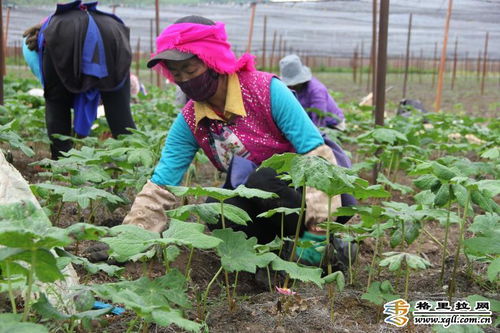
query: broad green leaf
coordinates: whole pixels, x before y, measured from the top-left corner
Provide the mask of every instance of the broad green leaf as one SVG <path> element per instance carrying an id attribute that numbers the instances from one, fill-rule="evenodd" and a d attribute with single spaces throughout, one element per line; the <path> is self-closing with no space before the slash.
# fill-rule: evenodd
<path id="1" fill-rule="evenodd" d="M 500 258 L 495 258 L 489 265 L 487 271 L 487 276 L 490 282 L 493 282 L 498 279 L 497 278 L 500 272 Z"/>
<path id="2" fill-rule="evenodd" d="M 500 180 L 497 179 L 493 180 L 490 179 L 486 180 L 481 180 L 477 182 L 476 183 L 481 191 L 485 191 L 486 192 L 492 197 L 493 197 L 497 196 L 500 192 Z"/>
<path id="3" fill-rule="evenodd" d="M 404 258 L 404 254 L 400 253 L 394 254 L 394 252 L 390 252 L 388 253 L 384 253 L 384 255 L 388 257 L 380 261 L 379 265 L 383 267 L 388 266 L 390 272 L 391 271 L 395 271 L 401 269 L 401 264 Z"/>
<path id="4" fill-rule="evenodd" d="M 481 155 L 481 157 L 484 158 L 489 159 L 494 161 L 499 159 L 500 157 L 500 148 L 498 147 L 494 147 L 484 151 Z"/>
<path id="5" fill-rule="evenodd" d="M 81 257 L 76 256 L 68 252 L 61 249 L 55 249 L 58 255 L 63 258 L 69 258 L 72 263 L 78 265 L 82 265 L 89 273 L 94 274 L 101 270 L 110 276 L 119 276 L 125 268 L 114 265 L 110 265 L 104 262 L 100 263 L 91 263 L 88 259 Z"/>
<path id="6" fill-rule="evenodd" d="M 99 226 L 95 226 L 90 224 L 84 223 L 77 223 L 72 225 L 65 229 L 68 236 L 75 240 L 81 241 L 84 240 L 98 240 L 102 237 L 108 234 L 110 228 Z"/>
<path id="7" fill-rule="evenodd" d="M 238 196 L 248 198 L 254 198 L 254 197 L 266 199 L 278 196 L 275 193 L 263 191 L 257 189 L 247 188 L 243 185 L 239 185 L 236 189 L 232 190 L 222 188 L 214 187 L 201 187 L 199 186 L 195 187 L 173 186 L 166 186 L 167 189 L 172 193 L 177 196 L 182 196 L 191 195 L 199 197 L 200 196 L 204 196 L 211 197 L 219 201 L 223 201 L 228 199 L 234 197 Z"/>
<path id="8" fill-rule="evenodd" d="M 441 207 L 447 204 L 448 202 L 449 201 L 453 199 L 450 190 L 450 184 L 443 184 L 438 190 L 434 199 L 434 205 L 438 207 Z"/>
<path id="9" fill-rule="evenodd" d="M 293 153 L 286 153 L 282 154 L 276 154 L 266 160 L 262 162 L 259 168 L 264 168 L 268 167 L 274 169 L 279 174 L 284 173 L 288 173 L 292 167 L 293 161 L 296 158 L 297 154 Z"/>
<path id="10" fill-rule="evenodd" d="M 277 207 L 279 208 L 272 209 L 257 215 L 257 217 L 262 218 L 268 218 L 273 216 L 276 214 L 285 214 L 283 215 L 299 214 L 300 212 L 300 208 L 293 208 L 281 207 Z"/>
<path id="11" fill-rule="evenodd" d="M 86 318 L 93 319 L 105 314 L 109 313 L 112 309 L 112 307 L 96 310 L 90 310 L 73 314 L 71 315 L 62 313 L 53 306 L 49 301 L 46 296 L 42 293 L 38 301 L 33 305 L 33 309 L 39 313 L 42 317 L 47 319 L 66 320 L 71 318 L 76 319 L 81 319 Z"/>
<path id="12" fill-rule="evenodd" d="M 276 257 L 272 262 L 272 268 L 275 270 L 283 270 L 289 274 L 290 278 L 299 280 L 305 282 L 311 282 L 315 284 L 320 287 L 323 285 L 324 281 L 321 279 L 322 269 L 315 267 L 306 266 L 302 266 L 296 263 L 284 260 L 278 257 Z"/>
<path id="13" fill-rule="evenodd" d="M 411 245 L 418 237 L 420 233 L 421 226 L 419 222 L 408 222 L 406 223 L 405 224 L 405 240 L 408 245 Z"/>
<path id="14" fill-rule="evenodd" d="M 33 323 L 24 322 L 20 322 L 20 315 L 18 320 L 14 319 L 17 318 L 15 314 L 0 314 L 0 333 L 13 333 L 11 332 L 20 333 L 49 333 L 48 329 L 42 325 L 37 324 Z"/>
<path id="15" fill-rule="evenodd" d="M 60 279 L 64 279 L 64 277 L 57 266 L 56 260 L 54 256 L 50 251 L 43 249 L 37 249 L 39 250 L 31 251 L 27 250 L 23 252 L 11 257 L 14 260 L 20 260 L 29 263 L 34 271 L 38 279 L 42 282 L 53 282 Z"/>
<path id="16" fill-rule="evenodd" d="M 421 205 L 425 205 L 428 206 L 433 204 L 435 198 L 435 194 L 433 193 L 429 190 L 424 190 L 415 195 L 414 198 L 417 203 Z"/>
<path id="17" fill-rule="evenodd" d="M 357 199 L 363 200 L 369 198 L 386 198 L 391 196 L 390 193 L 385 190 L 384 189 L 381 185 L 372 185 L 365 188 L 361 187 L 356 187 L 352 193 L 351 194 Z"/>
<path id="18" fill-rule="evenodd" d="M 476 294 L 472 295 L 466 297 L 470 304 L 471 302 L 471 307 L 473 307 L 477 301 L 489 301 L 490 303 L 490 309 L 493 313 L 498 312 L 500 312 L 500 301 L 492 298 L 489 298 Z"/>
<path id="19" fill-rule="evenodd" d="M 384 281 L 382 284 L 379 282 L 373 282 L 368 289 L 367 293 L 364 293 L 361 297 L 362 299 L 367 300 L 374 304 L 378 305 L 382 305 L 387 302 L 400 298 L 399 295 L 392 293 L 394 292 L 392 287 L 388 281 Z M 384 285 L 385 282 L 389 283 L 390 289 L 387 288 L 386 284 Z"/>
<path id="20" fill-rule="evenodd" d="M 472 190 L 471 195 L 472 202 L 476 204 L 480 207 L 487 212 L 496 212 L 498 207 L 498 205 L 491 198 L 479 191 L 473 191 Z"/>
<path id="21" fill-rule="evenodd" d="M 178 220 L 172 219 L 169 227 L 162 235 L 163 238 L 153 239 L 146 243 L 151 244 L 172 244 L 188 246 L 203 249 L 208 249 L 217 247 L 222 241 L 216 237 L 210 236 L 203 233 L 205 228 L 205 226 L 201 224 L 189 222 L 183 222 Z"/>
<path id="22" fill-rule="evenodd" d="M 401 142 L 406 142 L 408 141 L 405 135 L 400 132 L 396 130 L 385 128 L 376 128 L 376 129 L 372 131 L 372 137 L 373 137 L 375 141 L 383 143 L 394 144 L 398 140 L 403 141 Z"/>
<path id="23" fill-rule="evenodd" d="M 341 271 L 337 271 L 337 272 L 332 273 L 322 278 L 324 282 L 324 283 L 329 284 L 335 282 L 339 291 L 342 292 L 345 286 L 345 280 L 344 275 Z"/>
<path id="24" fill-rule="evenodd" d="M 439 184 L 439 180 L 438 178 L 431 174 L 426 174 L 421 176 L 413 181 L 414 185 L 420 189 L 425 190 L 430 190 L 434 185 Z"/>
<path id="25" fill-rule="evenodd" d="M 446 166 L 435 161 L 433 161 L 432 164 L 432 168 L 434 175 L 440 179 L 448 181 L 457 176 L 457 174 L 453 170 Z"/>
<path id="26" fill-rule="evenodd" d="M 164 257 L 164 260 L 168 262 L 173 262 L 180 254 L 180 250 L 177 246 L 173 245 L 170 245 L 165 248 L 163 253 Z"/>
<path id="27" fill-rule="evenodd" d="M 106 200 L 107 202 L 116 204 L 119 203 L 123 203 L 123 199 L 118 196 L 103 190 L 92 187 L 86 187 L 72 188 L 54 184 L 45 183 L 37 184 L 31 186 L 52 190 L 56 194 L 62 196 L 62 202 L 74 202 L 78 203 L 81 208 L 86 208 L 90 205 L 90 200 Z"/>
<path id="28" fill-rule="evenodd" d="M 217 252 L 221 259 L 222 266 L 228 271 L 232 272 L 239 271 L 244 271 L 252 273 L 255 273 L 257 267 L 265 267 L 277 256 L 271 253 L 266 253 L 261 255 L 256 253 L 255 246 L 257 243 L 257 239 L 253 237 L 247 240 L 245 235 L 242 231 L 236 232 L 229 228 L 213 230 L 213 235 L 223 241 L 217 246 Z"/>
<path id="29" fill-rule="evenodd" d="M 465 207 L 467 200 L 468 195 L 467 188 L 460 184 L 453 184 L 451 185 L 452 187 L 453 193 L 457 201 L 460 205 L 460 206 Z"/>
<path id="30" fill-rule="evenodd" d="M 430 262 L 423 258 L 419 256 L 407 253 L 405 255 L 405 260 L 408 266 L 416 270 L 420 269 L 423 270 L 431 266 Z"/>
<path id="31" fill-rule="evenodd" d="M 414 192 L 413 191 L 413 189 L 407 186 L 392 182 L 386 176 L 381 173 L 379 173 L 377 180 L 378 183 L 384 184 L 388 186 L 393 190 L 401 192 L 402 194 L 406 194 Z"/>
<path id="32" fill-rule="evenodd" d="M 204 203 L 202 204 L 185 205 L 175 209 L 167 211 L 167 215 L 174 219 L 185 220 L 188 218 L 189 214 L 194 214 L 200 217 L 201 220 L 206 223 L 215 224 L 219 222 L 219 218 L 221 215 L 221 203 Z M 237 224 L 246 225 L 246 222 L 251 221 L 251 219 L 245 211 L 238 207 L 228 204 L 224 204 L 224 217 Z"/>
<path id="33" fill-rule="evenodd" d="M 495 234 L 500 237 L 500 216 L 496 214 L 487 213 L 484 215 L 479 215 L 474 218 L 474 222 L 469 226 L 468 230 L 476 234 L 479 234 L 488 237 L 490 237 Z"/>
<path id="34" fill-rule="evenodd" d="M 157 310 L 153 310 L 152 315 L 154 322 L 161 326 L 169 326 L 173 324 L 184 330 L 191 332 L 198 332 L 202 329 L 202 325 L 193 321 L 183 318 L 182 313 L 178 310 L 173 310 L 168 311 L 161 309 Z"/>
<path id="35" fill-rule="evenodd" d="M 146 251 L 151 245 L 148 241 L 161 238 L 160 237 L 159 233 L 149 231 L 134 225 L 119 225 L 111 229 L 111 231 L 117 233 L 115 237 L 107 237 L 100 239 L 109 245 L 111 250 L 111 256 L 121 262 L 129 260 L 136 259 L 138 255 Z"/>
<path id="36" fill-rule="evenodd" d="M 483 255 L 491 255 L 500 254 L 500 242 L 498 241 L 498 237 L 492 236 L 494 237 L 477 237 L 464 240 L 465 251 L 470 254 Z"/>

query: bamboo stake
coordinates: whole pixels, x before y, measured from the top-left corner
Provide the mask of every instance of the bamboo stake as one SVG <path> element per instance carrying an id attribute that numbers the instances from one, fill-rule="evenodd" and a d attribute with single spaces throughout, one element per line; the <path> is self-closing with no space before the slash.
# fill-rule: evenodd
<path id="1" fill-rule="evenodd" d="M 4 41 L 4 45 L 7 46 L 8 44 L 8 36 L 10 20 L 11 6 L 9 6 L 11 5 L 7 6 L 6 21 L 5 26 Z"/>
<path id="2" fill-rule="evenodd" d="M 441 103 L 443 83 L 444 74 L 446 61 L 446 51 L 447 47 L 448 37 L 450 22 L 452 11 L 452 6 L 453 0 L 449 0 L 444 33 L 443 45 L 441 55 L 438 77 L 438 81 L 437 88 L 435 104 L 435 110 L 436 112 L 440 111 L 441 107 Z"/>
<path id="3" fill-rule="evenodd" d="M 457 53 L 458 43 L 458 36 L 455 41 L 454 52 L 454 57 L 452 73 L 451 88 L 451 90 L 454 90 L 455 82 L 456 78 L 457 62 L 458 57 Z"/>
<path id="4" fill-rule="evenodd" d="M 483 63 L 483 67 L 481 85 L 481 95 L 484 95 L 485 81 L 485 80 L 487 73 L 487 56 L 488 48 L 489 36 L 489 32 L 486 32 L 485 41 L 484 52 Z"/>
<path id="5" fill-rule="evenodd" d="M 262 66 L 264 70 L 266 67 L 266 43 L 267 25 L 267 16 L 264 16 L 263 35 L 262 55 Z"/>
<path id="6" fill-rule="evenodd" d="M 412 18 L 413 13 L 410 13 L 409 17 L 408 30 L 407 34 L 406 53 L 405 66 L 403 84 L 403 91 L 402 96 L 403 100 L 406 96 L 407 88 L 408 75 L 409 63 L 410 50 L 411 38 Z"/>
<path id="7" fill-rule="evenodd" d="M 250 25 L 249 31 L 248 40 L 246 51 L 248 53 L 252 52 L 251 51 L 252 40 L 253 36 L 254 22 L 256 7 L 256 2 L 252 2 L 250 5 L 251 10 Z"/>
<path id="8" fill-rule="evenodd" d="M 437 58 L 437 42 L 435 42 L 434 53 L 433 58 L 432 75 L 432 88 L 434 88 L 435 84 L 435 80 L 437 72 L 438 63 Z"/>

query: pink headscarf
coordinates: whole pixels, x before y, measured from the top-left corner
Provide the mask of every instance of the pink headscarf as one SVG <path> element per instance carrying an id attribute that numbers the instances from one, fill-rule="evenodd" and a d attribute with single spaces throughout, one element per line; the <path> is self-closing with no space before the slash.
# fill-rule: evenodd
<path id="1" fill-rule="evenodd" d="M 166 28 L 156 39 L 156 52 L 152 57 L 167 50 L 171 49 L 194 54 L 204 62 L 208 67 L 221 74 L 231 74 L 240 71 L 255 71 L 254 56 L 246 52 L 240 59 L 237 59 L 231 49 L 231 45 L 227 40 L 227 36 L 224 23 L 217 21 L 215 25 L 208 25 L 192 23 L 181 23 L 173 24 Z M 173 76 L 162 61 L 152 68 L 173 82 Z"/>

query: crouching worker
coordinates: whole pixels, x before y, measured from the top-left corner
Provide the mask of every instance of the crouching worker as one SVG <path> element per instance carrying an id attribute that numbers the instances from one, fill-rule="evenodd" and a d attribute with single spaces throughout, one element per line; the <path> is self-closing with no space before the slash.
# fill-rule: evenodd
<path id="1" fill-rule="evenodd" d="M 129 28 L 115 15 L 102 12 L 96 8 L 97 3 L 82 4 L 80 0 L 65 4 L 58 4 L 56 11 L 41 24 L 33 26 L 24 33 L 25 41 L 22 48 L 25 58 L 33 72 L 40 80 L 44 88 L 46 126 L 51 143 L 51 151 L 52 159 L 56 159 L 72 148 L 72 141 L 56 139 L 53 134 L 72 136 L 71 109 L 74 108 L 74 131 L 80 137 L 88 136 L 93 122 L 96 118 L 98 105 L 101 98 L 104 105 L 106 118 L 114 137 L 130 133 L 126 128 L 135 128 L 130 109 L 130 84 L 129 73 L 131 61 L 131 50 L 129 42 Z"/>
<path id="2" fill-rule="evenodd" d="M 319 127 L 327 127 L 340 130 L 345 130 L 345 118 L 343 112 L 338 106 L 325 85 L 312 75 L 310 68 L 302 64 L 300 59 L 297 55 L 293 54 L 281 59 L 279 63 L 281 80 L 292 90 L 296 93 L 299 101 L 303 108 L 308 109 L 316 109 L 326 114 L 325 117 L 311 110 L 306 111 L 314 124 Z"/>
<path id="3" fill-rule="evenodd" d="M 348 166 L 349 162 L 340 147 L 330 148 L 290 90 L 279 79 L 268 73 L 256 71 L 254 65 L 254 57 L 247 53 L 237 60 L 227 40 L 224 24 L 197 16 L 188 16 L 178 20 L 163 31 L 156 41 L 157 52 L 148 63 L 148 67 L 153 68 L 178 85 L 189 100 L 170 128 L 162 155 L 153 175 L 137 196 L 123 223 L 136 225 L 159 233 L 169 226 L 164 211 L 175 207 L 176 199 L 163 185 L 180 185 L 182 179 L 197 151 L 201 148 L 218 170 L 229 173 L 224 187 L 233 188 L 240 184 L 279 194 L 279 198 L 266 200 L 256 199 L 234 198 L 226 201 L 245 210 L 253 220 L 246 226 L 225 222 L 234 229 L 243 231 L 250 237 L 256 237 L 259 243 L 264 244 L 271 241 L 280 234 L 280 217 L 273 220 L 257 218 L 257 215 L 272 208 L 283 207 L 300 207 L 301 192 L 290 187 L 288 183 L 278 178 L 274 170 L 267 168 L 255 170 L 262 162 L 275 154 L 290 152 L 320 156 L 332 163 Z M 287 236 L 294 235 L 297 223 L 301 223 L 301 236 L 308 239 L 325 240 L 325 232 L 316 225 L 327 219 L 328 198 L 319 191 L 307 190 L 307 213 L 304 221 L 299 221 L 296 215 L 287 216 L 283 233 Z M 319 255 L 302 253 L 301 257 L 306 258 L 309 264 L 318 266 L 322 255 L 313 249 Z M 345 259 L 348 245 L 336 240 L 334 245 Z M 339 207 L 344 203 L 339 195 L 333 199 L 332 207 Z M 240 177 L 232 177 L 236 171 Z M 221 227 L 210 225 L 211 229 Z"/>

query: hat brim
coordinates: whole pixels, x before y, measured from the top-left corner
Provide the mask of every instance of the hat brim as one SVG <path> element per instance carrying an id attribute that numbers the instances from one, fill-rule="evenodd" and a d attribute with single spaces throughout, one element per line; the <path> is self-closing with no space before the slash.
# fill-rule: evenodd
<path id="1" fill-rule="evenodd" d="M 158 62 L 159 62 L 163 60 L 180 61 L 184 60 L 189 59 L 195 56 L 194 54 L 179 51 L 175 49 L 170 49 L 172 50 L 167 50 L 160 53 L 155 56 L 148 61 L 147 66 L 149 68 L 151 68 L 158 64 Z"/>
<path id="2" fill-rule="evenodd" d="M 312 74 L 310 68 L 306 66 L 302 66 L 302 71 L 293 77 L 283 77 L 282 75 L 281 80 L 288 86 L 293 86 L 310 81 L 312 78 Z"/>

